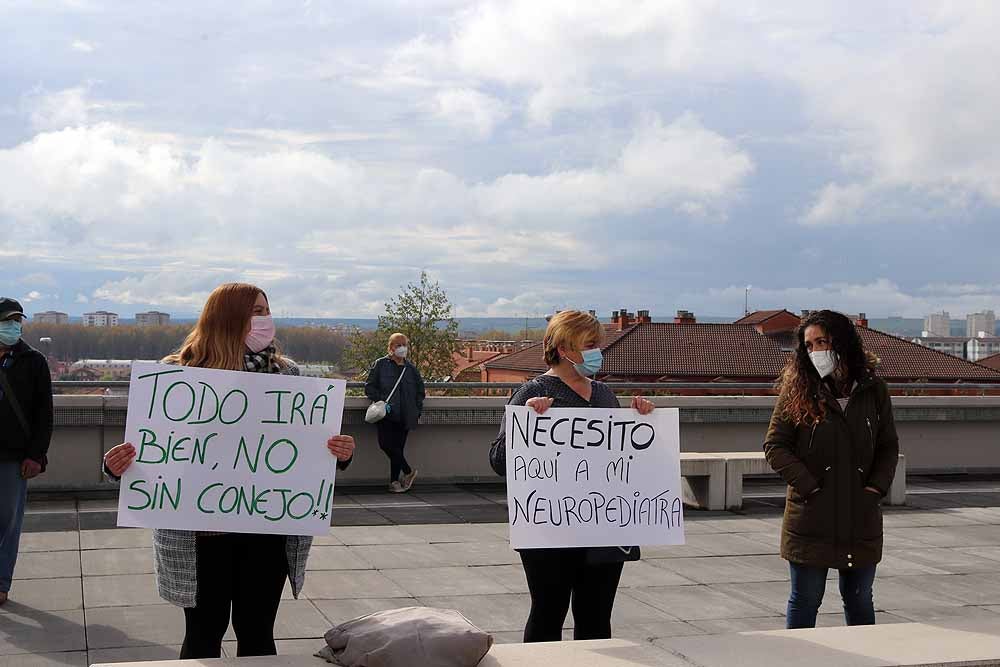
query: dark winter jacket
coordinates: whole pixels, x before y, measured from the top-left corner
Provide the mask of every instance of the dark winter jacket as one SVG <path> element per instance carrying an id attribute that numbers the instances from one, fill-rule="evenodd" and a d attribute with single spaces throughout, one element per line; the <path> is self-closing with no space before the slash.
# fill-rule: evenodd
<path id="1" fill-rule="evenodd" d="M 44 470 L 47 464 L 47 455 L 53 427 L 53 404 L 50 372 L 45 356 L 21 340 L 10 348 L 0 361 L 0 373 L 4 373 L 15 394 L 27 421 L 30 434 L 26 433 L 15 413 L 8 396 L 4 395 L 0 399 L 0 460 L 21 462 L 29 458 L 41 464 Z M 0 395 L 5 393 L 0 384 Z"/>
<path id="2" fill-rule="evenodd" d="M 407 360 L 402 367 L 389 357 L 384 357 L 377 360 L 369 372 L 365 387 L 365 395 L 373 402 L 386 400 L 405 367 L 405 374 L 396 391 L 388 402 L 389 412 L 384 419 L 403 424 L 408 431 L 416 428 L 419 418 L 422 413 L 425 396 L 424 382 L 417 368 Z"/>
<path id="3" fill-rule="evenodd" d="M 871 377 L 856 385 L 844 411 L 830 391 L 824 387 L 819 398 L 826 406 L 826 417 L 816 425 L 796 425 L 782 417 L 780 399 L 772 417 L 764 445 L 765 454 L 770 465 L 788 484 L 781 540 L 781 556 L 787 560 L 804 565 L 842 569 L 875 565 L 881 560 L 883 543 L 881 500 L 889 491 L 894 476 L 899 450 L 889 391 L 884 381 Z M 880 493 L 865 491 L 866 487 L 876 488 Z"/>

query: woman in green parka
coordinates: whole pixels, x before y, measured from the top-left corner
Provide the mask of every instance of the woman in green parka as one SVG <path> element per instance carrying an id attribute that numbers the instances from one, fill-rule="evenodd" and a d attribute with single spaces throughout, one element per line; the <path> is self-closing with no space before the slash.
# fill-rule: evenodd
<path id="1" fill-rule="evenodd" d="M 788 485 L 781 537 L 781 556 L 790 563 L 791 592 L 787 608 L 788 629 L 814 627 L 823 597 L 828 570 L 835 567 L 838 571 L 847 625 L 869 625 L 875 622 L 872 588 L 883 545 L 881 502 L 892 485 L 899 449 L 887 384 L 875 375 L 877 359 L 864 349 L 859 333 L 849 317 L 825 309 L 808 315 L 797 330 L 798 346 L 779 379 L 779 396 L 763 446 L 768 462 Z"/>

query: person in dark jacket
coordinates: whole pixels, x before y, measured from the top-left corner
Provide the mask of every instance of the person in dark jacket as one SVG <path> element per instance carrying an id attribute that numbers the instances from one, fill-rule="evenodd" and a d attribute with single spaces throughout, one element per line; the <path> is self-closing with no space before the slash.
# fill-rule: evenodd
<path id="1" fill-rule="evenodd" d="M 527 642 L 561 641 L 563 624 L 572 603 L 574 622 L 574 640 L 606 639 L 611 637 L 611 619 L 615 597 L 625 561 L 637 559 L 639 547 L 612 547 L 519 549 L 531 598 L 531 607 L 522 639 Z M 514 393 L 509 403 L 513 405 L 526 405 L 542 415 L 550 408 L 620 408 L 619 400 L 607 384 L 590 379 L 600 368 L 603 358 L 601 347 L 604 333 L 603 326 L 592 314 L 580 311 L 561 311 L 550 320 L 543 342 L 544 358 L 550 370 L 524 384 Z M 497 475 L 506 476 L 506 430 L 504 422 L 490 452 L 490 463 Z M 644 415 L 653 411 L 654 403 L 637 395 L 632 399 L 631 407 Z"/>
<path id="2" fill-rule="evenodd" d="M 891 488 L 899 451 L 888 385 L 874 374 L 878 359 L 866 352 L 852 320 L 841 314 L 826 310 L 814 312 L 804 319 L 797 331 L 798 346 L 779 379 L 779 395 L 763 448 L 769 464 L 788 484 L 781 538 L 781 556 L 790 563 L 791 589 L 786 618 L 788 629 L 814 627 L 823 596 L 828 569 L 837 568 L 847 625 L 874 625 L 873 585 L 876 568 L 882 557 L 883 529 L 880 504 Z"/>
<path id="3" fill-rule="evenodd" d="M 27 491 L 27 481 L 45 471 L 53 423 L 53 404 L 50 372 L 45 357 L 22 340 L 22 322 L 25 317 L 21 304 L 14 299 L 3 297 L 0 301 L 0 407 L 0 606 L 7 601 L 17 559 Z"/>
<path id="4" fill-rule="evenodd" d="M 378 359 L 369 371 L 365 387 L 366 396 L 373 402 L 386 401 L 387 415 L 376 424 L 379 447 L 390 460 L 390 491 L 396 493 L 410 491 L 418 472 L 410 466 L 405 457 L 404 450 L 409 431 L 415 429 L 422 411 L 425 395 L 424 382 L 417 367 L 407 360 L 409 341 L 403 333 L 394 333 L 389 337 L 386 356 Z"/>

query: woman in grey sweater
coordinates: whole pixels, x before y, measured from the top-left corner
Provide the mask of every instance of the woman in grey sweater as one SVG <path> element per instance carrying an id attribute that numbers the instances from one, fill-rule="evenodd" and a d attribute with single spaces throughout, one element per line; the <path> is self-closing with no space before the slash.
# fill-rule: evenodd
<path id="1" fill-rule="evenodd" d="M 524 632 L 524 642 L 560 641 L 562 637 L 562 627 L 572 602 L 575 640 L 610 639 L 612 610 L 624 562 L 638 559 L 639 546 L 613 547 L 519 549 L 531 598 L 531 608 Z M 548 372 L 526 382 L 512 396 L 510 404 L 528 406 L 541 415 L 551 408 L 620 408 L 618 399 L 607 384 L 590 379 L 601 368 L 603 327 L 594 315 L 580 311 L 563 311 L 554 316 L 548 325 L 543 345 Z M 503 424 L 490 452 L 491 466 L 498 475 L 506 476 L 506 453 L 505 428 Z M 653 411 L 654 403 L 636 395 L 632 400 L 631 407 L 644 415 Z"/>

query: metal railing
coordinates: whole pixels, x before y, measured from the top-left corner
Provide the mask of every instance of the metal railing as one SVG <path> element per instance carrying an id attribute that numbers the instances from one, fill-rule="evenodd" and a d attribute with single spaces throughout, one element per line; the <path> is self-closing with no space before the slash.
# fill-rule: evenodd
<path id="1" fill-rule="evenodd" d="M 679 390 L 769 390 L 774 388 L 774 383 L 770 382 L 618 382 L 610 381 L 606 383 L 613 389 L 630 390 L 656 390 L 660 391 Z M 1000 383 L 968 383 L 914 382 L 912 383 L 888 383 L 889 388 L 895 390 L 932 390 L 943 391 L 959 389 L 977 391 L 1000 391 Z M 511 390 L 519 388 L 522 384 L 518 382 L 425 382 L 425 388 L 436 390 Z M 129 388 L 129 380 L 97 381 L 54 381 L 52 385 L 54 389 L 92 388 Z M 347 381 L 347 389 L 359 389 L 365 386 L 365 382 L 355 381 Z"/>

